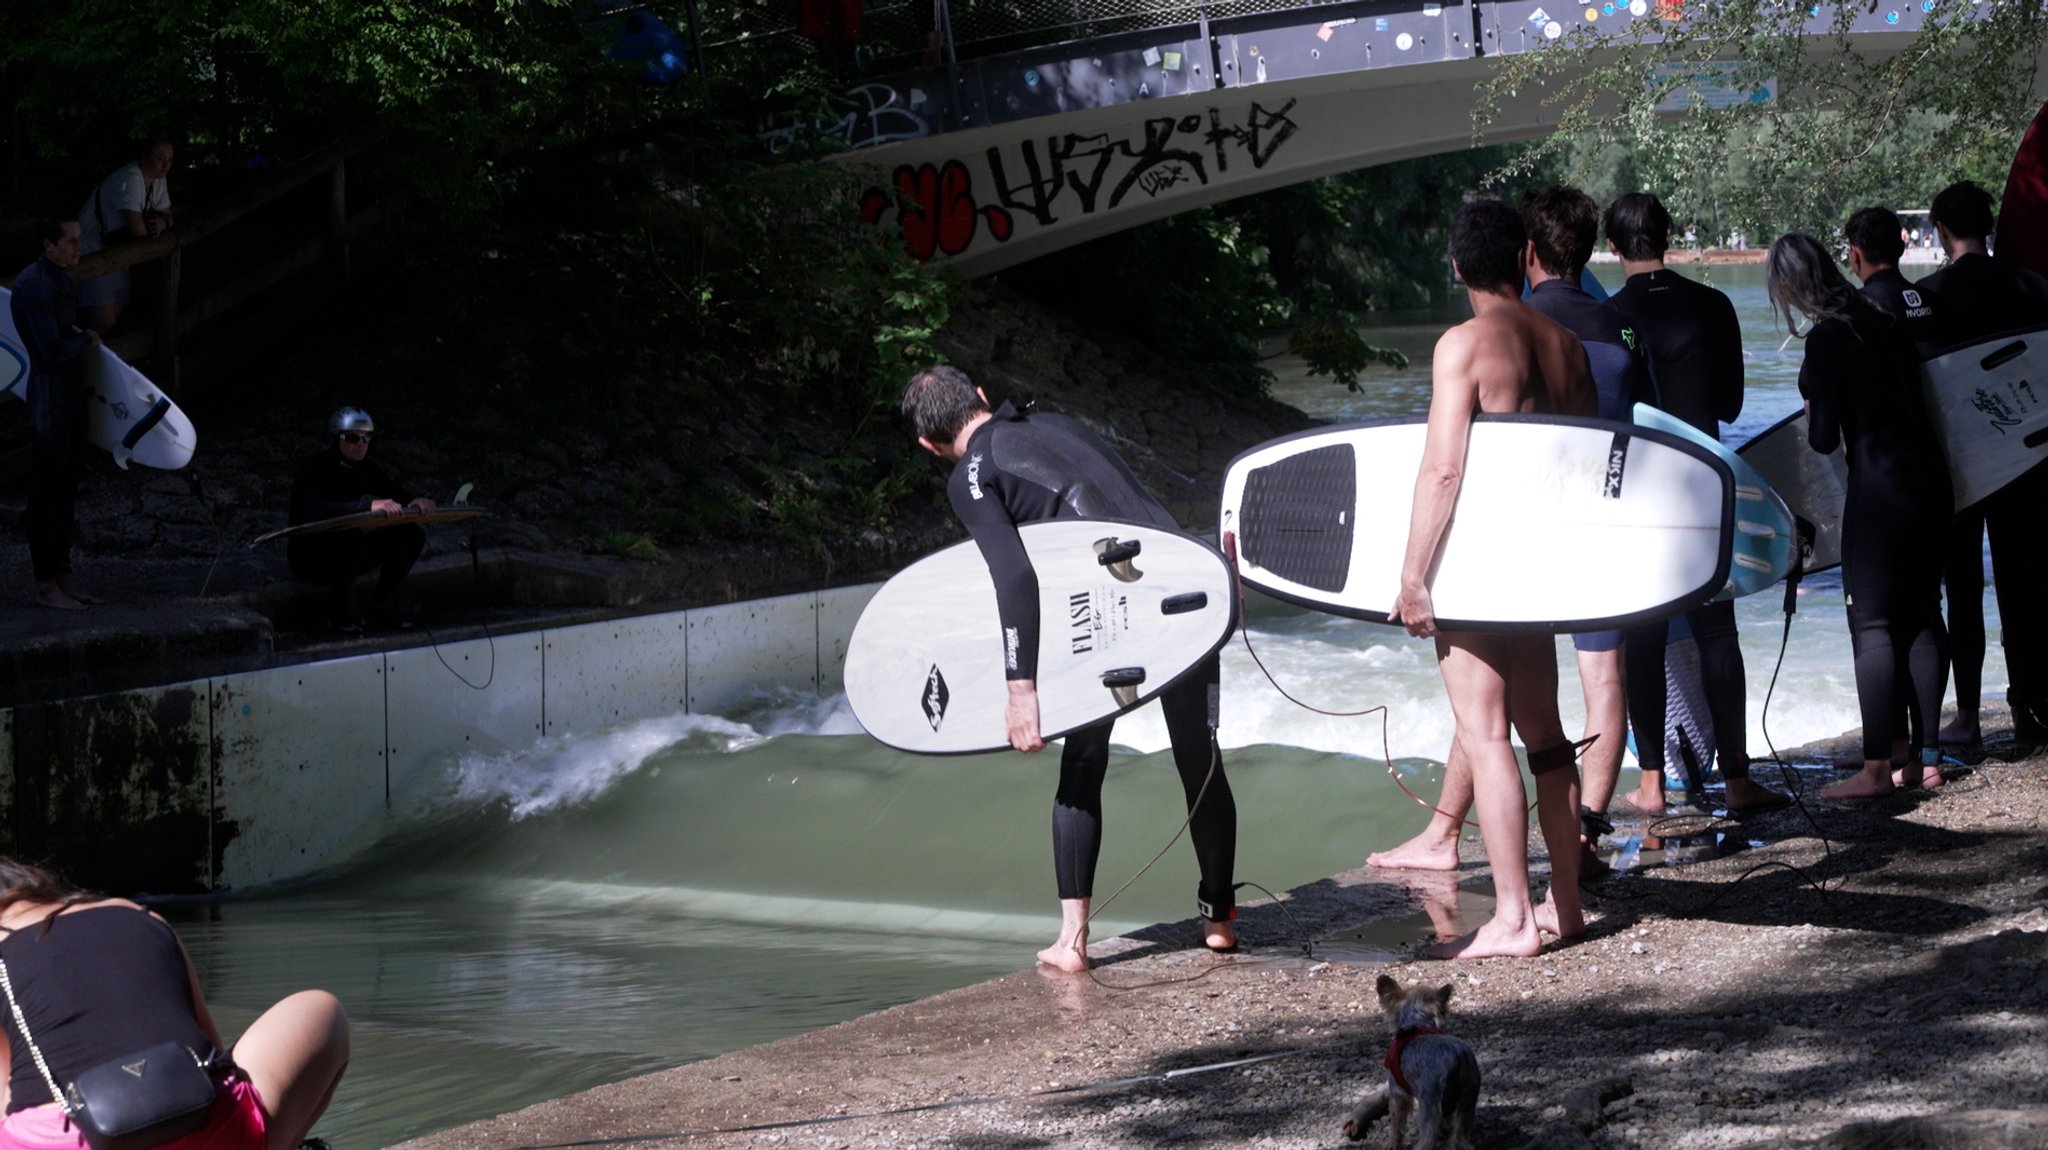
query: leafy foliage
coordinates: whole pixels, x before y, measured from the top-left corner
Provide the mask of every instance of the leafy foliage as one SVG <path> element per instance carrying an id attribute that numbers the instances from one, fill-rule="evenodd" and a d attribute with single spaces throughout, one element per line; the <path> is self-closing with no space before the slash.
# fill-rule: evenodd
<path id="1" fill-rule="evenodd" d="M 1822 3 L 1811 17 L 1806 4 L 1768 4 L 1753 0 L 1712 0 L 1661 7 L 1682 19 L 1584 25 L 1551 47 L 1509 58 L 1482 90 L 1474 121 L 1482 131 L 1509 102 L 1535 97 L 1555 114 L 1559 130 L 1507 166 L 1509 176 L 1551 161 L 1597 193 L 1655 189 L 1678 221 L 1698 220 L 1713 237 L 1736 231 L 1764 236 L 1795 227 L 1827 235 L 1850 212 L 1869 203 L 1922 207 L 1936 190 L 1957 178 L 1974 177 L 1996 190 L 2018 135 L 2032 115 L 2036 60 L 2048 35 L 2048 11 L 2030 0 L 1932 0 L 1918 35 L 1849 34 L 1863 3 Z M 1696 93 L 1703 77 L 1735 91 L 1776 90 L 1776 99 L 1708 106 Z M 1666 100 L 1687 110 L 1675 115 L 1656 110 Z"/>

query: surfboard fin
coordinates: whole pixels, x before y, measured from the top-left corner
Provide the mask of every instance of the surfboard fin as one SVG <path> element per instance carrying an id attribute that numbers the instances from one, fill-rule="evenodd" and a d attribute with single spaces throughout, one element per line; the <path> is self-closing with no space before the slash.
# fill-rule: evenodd
<path id="1" fill-rule="evenodd" d="M 451 501 L 452 505 L 459 506 L 465 505 L 475 485 L 471 483 L 464 483 L 459 487 Z"/>
<path id="2" fill-rule="evenodd" d="M 1146 673 L 1143 667 L 1126 667 L 1103 672 L 1100 677 L 1103 685 L 1110 690 L 1120 706 L 1128 707 L 1137 703 L 1137 689 L 1146 680 Z"/>
<path id="3" fill-rule="evenodd" d="M 1143 572 L 1135 568 L 1131 561 L 1142 551 L 1142 543 L 1137 540 L 1119 540 L 1114 536 L 1095 541 L 1094 546 L 1099 564 L 1108 569 L 1111 575 L 1120 582 L 1135 582 L 1143 577 Z"/>

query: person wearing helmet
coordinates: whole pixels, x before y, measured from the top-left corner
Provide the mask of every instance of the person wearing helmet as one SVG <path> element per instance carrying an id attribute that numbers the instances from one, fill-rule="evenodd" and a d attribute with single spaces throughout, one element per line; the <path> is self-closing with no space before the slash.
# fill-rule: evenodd
<path id="1" fill-rule="evenodd" d="M 365 624 L 353 604 L 353 585 L 358 576 L 375 569 L 379 577 L 367 603 L 367 622 L 375 629 L 409 628 L 401 604 L 402 583 L 424 548 L 425 532 L 418 524 L 395 524 L 384 528 L 292 536 L 288 543 L 288 559 L 295 576 L 327 587 L 329 628 L 342 634 L 360 634 Z M 393 516 L 411 510 L 434 511 L 433 501 L 412 494 L 367 457 L 375 423 L 367 412 L 353 406 L 340 408 L 330 418 L 328 448 L 297 465 L 291 498 L 290 523 L 294 525 L 371 511 Z"/>

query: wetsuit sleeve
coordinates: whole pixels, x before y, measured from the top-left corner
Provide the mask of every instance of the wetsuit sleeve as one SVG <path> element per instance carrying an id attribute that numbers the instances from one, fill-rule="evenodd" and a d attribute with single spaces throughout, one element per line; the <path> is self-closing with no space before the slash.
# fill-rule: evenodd
<path id="1" fill-rule="evenodd" d="M 1808 437 L 1810 448 L 1821 453 L 1832 453 L 1841 443 L 1841 414 L 1838 397 L 1840 393 L 1833 373 L 1837 358 L 1828 333 L 1817 330 L 1809 336 L 1799 375 L 1799 391 L 1808 404 Z"/>
<path id="2" fill-rule="evenodd" d="M 1715 418 L 1724 425 L 1739 418 L 1744 402 L 1744 368 L 1740 324 L 1731 301 L 1725 294 L 1716 292 L 1715 321 L 1718 329 L 1713 344 L 1711 368 L 1711 394 Z"/>
<path id="3" fill-rule="evenodd" d="M 357 513 L 368 509 L 368 498 L 335 491 L 334 468 L 322 457 L 300 463 L 294 475 L 288 521 L 294 525 Z"/>
<path id="4" fill-rule="evenodd" d="M 995 479 L 985 475 L 981 483 L 983 498 L 976 499 L 970 492 L 962 471 L 957 470 L 948 485 L 949 501 L 978 547 L 990 571 L 995 590 L 1004 648 L 1005 677 L 1009 680 L 1035 680 L 1039 643 L 1039 583 L 1015 524 L 995 489 Z"/>
<path id="5" fill-rule="evenodd" d="M 42 277 L 22 276 L 10 301 L 13 319 L 29 354 L 31 370 L 48 371 L 77 357 L 92 344 L 91 336 L 75 326 L 69 334 L 59 330 L 56 320 L 56 301 L 54 288 Z"/>

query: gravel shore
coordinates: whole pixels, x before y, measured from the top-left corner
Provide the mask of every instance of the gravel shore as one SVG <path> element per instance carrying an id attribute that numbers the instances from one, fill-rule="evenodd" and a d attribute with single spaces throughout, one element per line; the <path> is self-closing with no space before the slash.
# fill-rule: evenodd
<path id="1" fill-rule="evenodd" d="M 2013 745 L 2004 715 L 1988 712 L 1986 747 L 1943 788 L 1846 805 L 1812 797 L 1856 747 L 1852 735 L 1789 752 L 1805 803 L 1734 823 L 1696 814 L 1657 829 L 1693 836 L 1641 854 L 1638 865 L 1589 888 L 1589 933 L 1531 960 L 1417 961 L 1432 922 L 1417 910 L 1491 891 L 1473 841 L 1456 876 L 1351 871 L 1243 909 L 1244 952 L 1223 958 L 1199 950 L 1191 920 L 1099 945 L 1092 976 L 1026 971 L 793 1038 L 547 1103 L 407 1144 L 422 1150 L 524 1147 L 620 1139 L 696 1146 L 1066 1148 L 1173 1146 L 1326 1147 L 1348 1145 L 1341 1128 L 1351 1108 L 1383 1089 L 1387 1036 L 1372 984 L 1384 972 L 1409 985 L 1452 984 L 1451 1030 L 1477 1048 L 1484 1078 L 1475 1142 L 1482 1147 L 1610 1148 L 1835 1147 L 2048 1147 L 2048 755 Z M 1384 1120 L 1363 1145 L 1389 1144 Z M 1659 858 L 1728 853 L 1674 866 Z"/>

